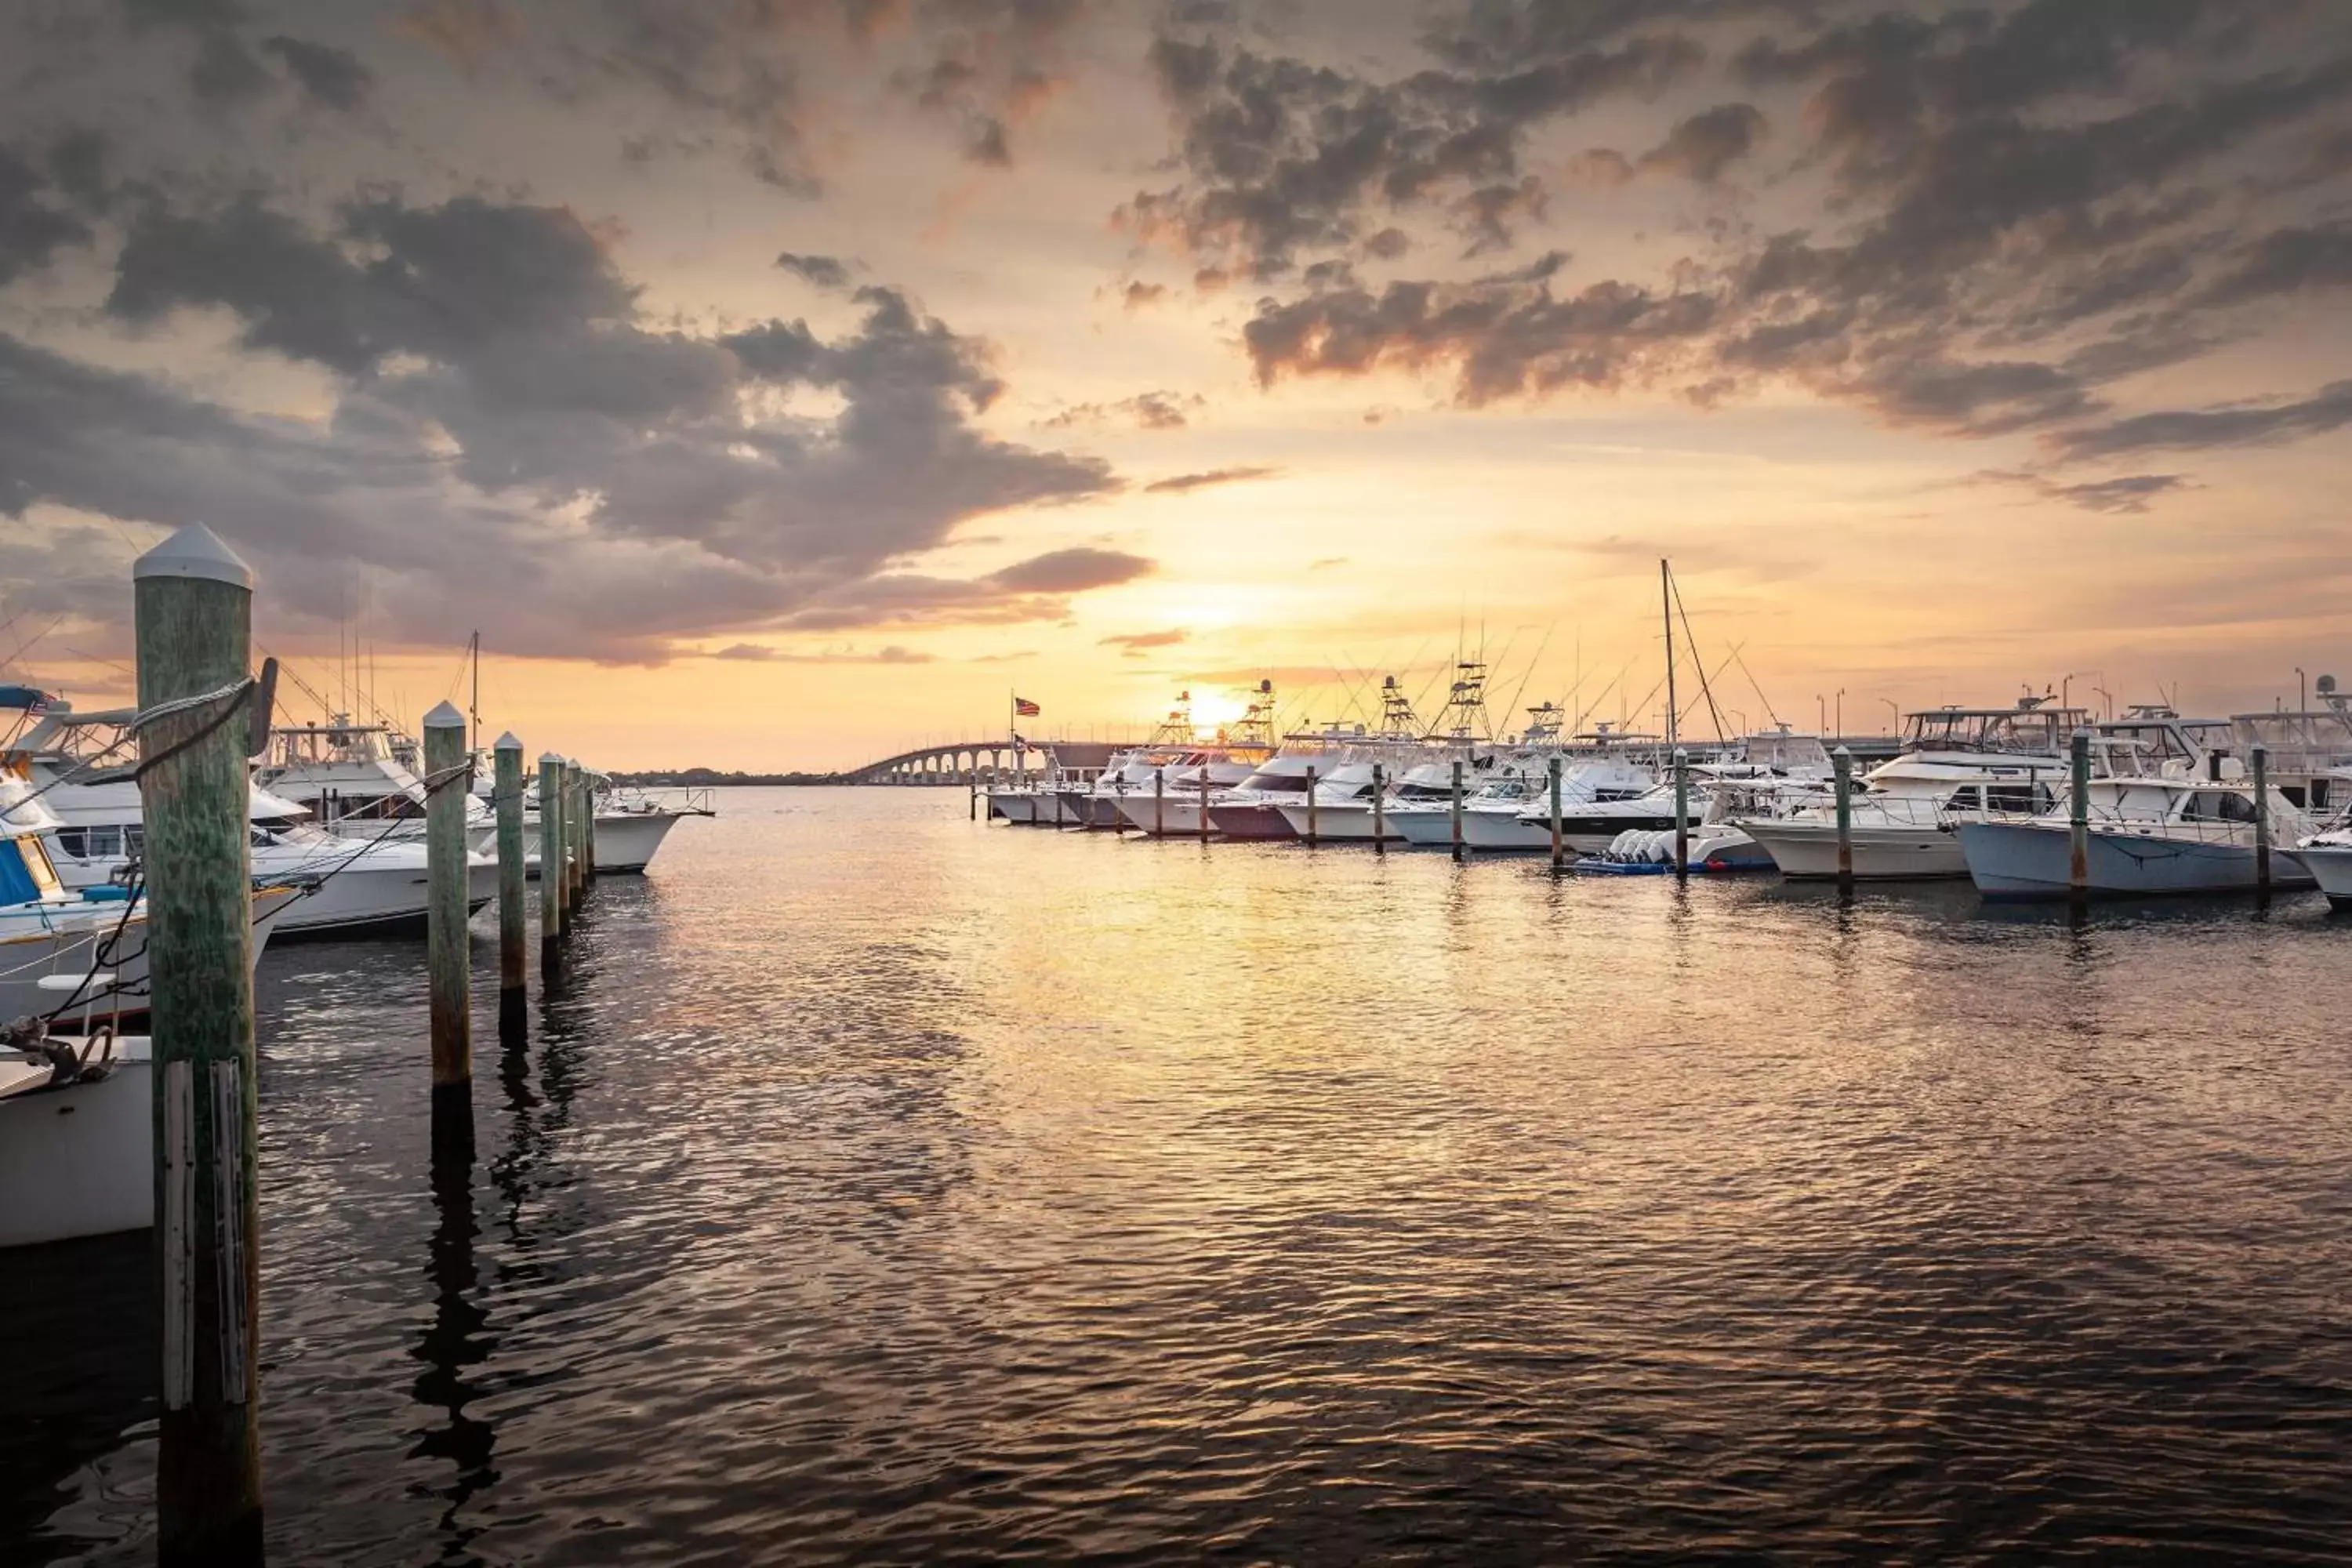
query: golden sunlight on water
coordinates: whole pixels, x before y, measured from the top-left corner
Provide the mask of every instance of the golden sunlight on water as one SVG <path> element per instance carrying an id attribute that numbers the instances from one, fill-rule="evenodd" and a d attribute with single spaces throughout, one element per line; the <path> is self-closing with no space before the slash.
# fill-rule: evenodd
<path id="1" fill-rule="evenodd" d="M 526 1046 L 478 1045 L 478 1164 L 427 1179 L 421 954 L 405 947 L 272 950 L 263 967 L 267 1448 L 273 1549 L 283 1562 L 1135 1560 L 2056 1559 L 2202 1549 L 2238 1560 L 2352 1553 L 2352 1366 L 2340 1316 L 2352 1283 L 2352 1105 L 2340 1051 L 2344 929 L 2317 902 L 2101 910 L 2079 931 L 2057 914 L 1983 909 L 1964 887 L 1834 896 L 1761 879 L 1554 879 L 1540 863 L 1064 835 L 968 823 L 961 791 L 729 792 L 717 821 L 685 825 L 650 878 L 601 883 L 566 982 L 534 1003 Z M 152 1446 L 139 1380 L 50 1391 L 61 1425 L 11 1503 L 8 1562 L 140 1560 Z M 37 1280 L 11 1288 L 12 1322 L 38 1331 Z"/>

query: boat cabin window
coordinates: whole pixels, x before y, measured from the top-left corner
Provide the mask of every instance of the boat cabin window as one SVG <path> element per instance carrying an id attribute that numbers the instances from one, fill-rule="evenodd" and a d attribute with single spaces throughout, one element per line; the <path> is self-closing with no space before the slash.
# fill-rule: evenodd
<path id="1" fill-rule="evenodd" d="M 2244 795 L 2232 792 L 2198 791 L 2191 795 L 2181 815 L 2184 822 L 2225 823 L 2252 823 L 2257 820 L 2257 815 L 2252 802 Z"/>
<path id="2" fill-rule="evenodd" d="M 1979 810 L 1982 804 L 1981 786 L 1971 784 L 1957 788 L 1941 803 L 1943 809 L 1963 811 Z"/>
<path id="3" fill-rule="evenodd" d="M 108 825 L 97 826 L 68 826 L 58 829 L 56 834 L 58 846 L 62 852 L 75 859 L 112 858 L 124 854 L 123 831 L 120 826 Z"/>
<path id="4" fill-rule="evenodd" d="M 2037 815 L 2050 810 L 2055 804 L 2055 790 L 2046 783 L 1987 784 L 1982 787 L 1986 810 L 1997 812 Z"/>

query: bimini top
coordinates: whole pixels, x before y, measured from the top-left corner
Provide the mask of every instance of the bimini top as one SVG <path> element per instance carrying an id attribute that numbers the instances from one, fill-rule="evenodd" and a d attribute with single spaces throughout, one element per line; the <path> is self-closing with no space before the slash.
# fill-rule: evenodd
<path id="1" fill-rule="evenodd" d="M 70 706 L 60 695 L 23 685 L 0 685 L 0 710 L 11 710 L 37 713 L 69 710 Z"/>

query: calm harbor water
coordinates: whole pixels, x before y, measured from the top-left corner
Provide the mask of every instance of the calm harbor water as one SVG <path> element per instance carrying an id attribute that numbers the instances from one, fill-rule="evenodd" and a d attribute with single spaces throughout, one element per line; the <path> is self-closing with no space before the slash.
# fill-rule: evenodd
<path id="1" fill-rule="evenodd" d="M 2352 1562 L 2352 927 L 2317 900 L 2101 909 L 2077 930 L 2062 912 L 1984 909 L 1965 887 L 1836 895 L 1762 879 L 1554 879 L 1539 861 L 1113 839 L 969 824 L 961 791 L 743 791 L 677 831 L 652 876 L 602 883 L 557 989 L 532 992 L 528 1041 L 501 1048 L 490 989 L 478 992 L 476 1160 L 435 1171 L 427 1152 L 423 944 L 290 945 L 261 966 L 266 1470 L 273 1559 L 286 1563 L 868 1563 L 1002 1559 L 1273 1562 L 1804 1560 Z M 144 1236 L 47 1249 L 0 1270 L 10 1354 L 0 1413 L 0 1563 L 147 1560 L 155 1332 Z"/>

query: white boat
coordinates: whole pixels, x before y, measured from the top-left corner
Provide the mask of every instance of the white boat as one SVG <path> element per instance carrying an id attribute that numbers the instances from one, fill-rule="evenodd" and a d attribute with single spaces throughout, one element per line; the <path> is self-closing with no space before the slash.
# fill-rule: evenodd
<path id="1" fill-rule="evenodd" d="M 2288 889 L 2314 885 L 2308 865 L 2279 848 L 2312 836 L 2309 819 L 2274 787 L 2259 803 L 2239 759 L 2214 752 L 2200 767 L 2140 776 L 2120 774 L 2091 780 L 2087 797 L 2086 888 L 2091 894 L 2112 896 L 2250 891 L 2259 887 L 2258 826 L 2266 808 L 2272 835 L 2271 886 Z M 2072 894 L 2072 806 L 2063 801 L 2047 814 L 2025 820 L 1961 822 L 1955 832 L 1969 874 L 1980 892 L 1998 898 L 2060 898 Z"/>
<path id="2" fill-rule="evenodd" d="M 661 795 L 641 791 L 616 789 L 599 775 L 592 775 L 592 798 L 594 802 L 593 861 L 597 874 L 640 874 L 646 871 L 677 822 L 690 816 L 713 817 L 717 815 L 709 790 L 689 789 Z M 526 787 L 522 836 L 526 876 L 534 879 L 539 875 L 541 827 L 535 782 Z M 495 824 L 493 820 L 492 849 L 495 858 Z"/>
<path id="3" fill-rule="evenodd" d="M 340 714 L 328 723 L 281 727 L 272 731 L 270 752 L 255 773 L 262 788 L 305 807 L 316 826 L 341 837 L 391 837 L 423 839 L 428 803 L 425 783 L 416 773 L 414 742 L 382 724 L 357 723 Z M 487 802 L 457 784 L 467 801 L 467 847 L 480 852 L 494 847 L 496 819 Z"/>
<path id="4" fill-rule="evenodd" d="M 1117 796 L 1117 805 L 1127 826 L 1149 835 L 1176 837 L 1201 836 L 1204 811 L 1213 811 L 1215 795 L 1241 784 L 1255 773 L 1265 756 L 1261 747 L 1238 753 L 1211 750 L 1199 751 L 1180 763 L 1163 763 L 1159 770 L 1160 788 L 1147 781 L 1140 789 Z M 1215 829 L 1213 814 L 1208 820 L 1212 833 Z"/>
<path id="5" fill-rule="evenodd" d="M 2292 856 L 2329 900 L 2331 908 L 2340 912 L 2352 912 L 2352 828 L 2339 827 L 2306 837 L 2293 849 Z M 2339 791 L 2346 781 L 2338 780 Z"/>
<path id="6" fill-rule="evenodd" d="M 0 1249 L 147 1228 L 153 1221 L 154 1103 L 149 1039 L 102 1032 L 93 1036 L 48 1036 L 33 1048 L 0 1048 Z"/>
<path id="7" fill-rule="evenodd" d="M 1969 867 L 1951 828 L 1959 819 L 2027 817 L 2050 809 L 2066 775 L 2068 739 L 2088 714 L 2030 698 L 2010 709 L 1946 707 L 1908 714 L 1903 752 L 1859 779 L 1849 800 L 1853 873 L 1859 880 L 1964 877 Z M 1828 879 L 1838 875 L 1838 837 L 1833 803 L 1780 816 L 1759 816 L 1737 822 L 1790 879 Z"/>
<path id="8" fill-rule="evenodd" d="M 145 1012 L 147 906 L 128 889 L 110 886 L 70 890 L 61 884 L 43 842 L 58 823 L 21 778 L 0 773 L 0 1022 L 68 1014 L 131 1016 Z M 255 892 L 252 952 L 257 961 L 295 889 L 277 886 Z"/>

